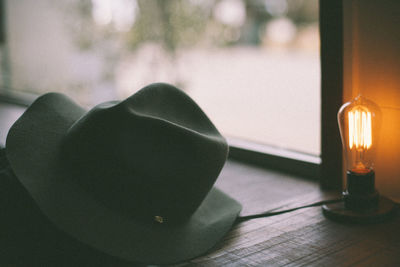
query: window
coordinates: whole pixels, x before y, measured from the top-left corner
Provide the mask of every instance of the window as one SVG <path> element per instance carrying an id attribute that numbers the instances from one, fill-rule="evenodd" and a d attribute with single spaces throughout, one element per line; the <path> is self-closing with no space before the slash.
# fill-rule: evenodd
<path id="1" fill-rule="evenodd" d="M 260 154 L 278 154 L 278 164 L 269 157 L 269 165 L 286 165 L 280 158 L 290 158 L 308 168 L 312 165 L 315 170 L 304 175 L 317 176 L 320 155 L 324 149 L 321 145 L 321 92 L 318 0 L 305 1 L 299 0 L 203 0 L 84 0 L 60 1 L 4 0 L 6 41 L 2 51 L 1 87 L 3 95 L 18 92 L 27 92 L 39 94 L 49 91 L 64 92 L 87 107 L 106 100 L 125 98 L 148 83 L 161 81 L 171 83 L 184 90 L 198 102 L 220 130 L 226 135 L 233 146 L 232 155 L 248 158 L 247 150 L 259 150 Z M 252 142 L 236 141 L 244 139 Z"/>

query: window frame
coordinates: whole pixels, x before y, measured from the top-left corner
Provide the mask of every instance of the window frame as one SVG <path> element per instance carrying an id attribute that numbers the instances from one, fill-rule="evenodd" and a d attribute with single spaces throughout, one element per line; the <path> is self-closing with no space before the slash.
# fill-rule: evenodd
<path id="1" fill-rule="evenodd" d="M 342 104 L 343 84 L 343 1 L 319 0 L 319 9 L 320 43 L 321 75 L 321 153 L 319 157 L 272 147 L 254 144 L 245 141 L 235 142 L 230 145 L 230 157 L 247 162 L 313 179 L 319 180 L 322 189 L 338 191 L 342 189 L 342 148 L 339 131 L 337 123 L 337 112 Z"/>
<path id="2" fill-rule="evenodd" d="M 343 71 L 343 0 L 336 1 L 328 0 L 319 0 L 319 6 L 321 85 L 321 155 L 317 156 L 283 149 L 234 138 L 227 138 L 230 149 L 229 157 L 233 159 L 267 168 L 285 172 L 313 180 L 319 180 L 322 189 L 342 190 L 342 149 L 336 117 L 337 112 L 342 103 Z M 14 104 L 27 107 L 33 102 L 37 95 L 13 91 L 3 86 L 0 90 L 0 102 Z M 0 44 L 6 49 L 5 22 L 3 18 L 0 22 Z M 0 17 L 4 18 L 4 1 L 0 0 Z"/>

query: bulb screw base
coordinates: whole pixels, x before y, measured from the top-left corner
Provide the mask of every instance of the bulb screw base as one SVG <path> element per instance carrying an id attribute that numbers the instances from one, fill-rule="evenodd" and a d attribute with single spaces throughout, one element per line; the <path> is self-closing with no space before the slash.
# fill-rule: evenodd
<path id="1" fill-rule="evenodd" d="M 367 173 L 360 174 L 349 171 L 347 173 L 347 187 L 343 194 L 343 202 L 324 205 L 322 208 L 323 213 L 327 218 L 341 222 L 354 223 L 376 223 L 388 220 L 388 219 L 392 218 L 396 211 L 396 206 L 393 201 L 383 196 L 380 196 L 378 192 L 375 188 L 375 173 L 371 171 Z"/>
<path id="2" fill-rule="evenodd" d="M 375 175 L 374 171 L 369 171 L 371 172 L 361 174 L 349 171 L 347 171 L 347 189 L 343 193 L 344 204 L 346 208 L 350 210 L 359 211 L 372 210 L 378 207 L 379 198 L 379 194 L 375 187 Z"/>

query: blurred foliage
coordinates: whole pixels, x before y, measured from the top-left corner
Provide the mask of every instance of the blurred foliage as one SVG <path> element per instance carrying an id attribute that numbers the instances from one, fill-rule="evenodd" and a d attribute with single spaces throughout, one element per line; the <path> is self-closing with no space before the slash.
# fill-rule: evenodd
<path id="1" fill-rule="evenodd" d="M 197 43 L 201 38 L 206 28 L 210 12 L 201 6 L 192 4 L 191 1 L 183 0 L 174 0 L 170 1 L 160 0 L 138 0 L 138 6 L 140 11 L 133 26 L 129 32 L 127 38 L 129 48 L 134 49 L 138 47 L 141 43 L 151 41 L 159 43 L 163 45 L 165 49 L 171 52 L 175 51 L 178 45 L 185 46 L 189 46 Z"/>
<path id="2" fill-rule="evenodd" d="M 95 23 L 92 18 L 92 0 L 81 0 L 74 4 L 61 5 L 60 8 L 66 9 L 68 14 L 64 18 L 67 22 L 68 27 L 77 47 L 81 50 L 89 50 L 93 48 L 93 44 L 98 34 Z"/>
<path id="3" fill-rule="evenodd" d="M 257 45 L 261 43 L 260 32 L 271 19 L 282 17 L 288 17 L 297 27 L 318 22 L 318 0 L 233 0 L 237 2 L 241 2 L 245 10 L 245 22 L 241 25 L 226 25 L 215 17 L 215 10 L 222 2 L 231 0 L 130 0 L 139 8 L 134 21 L 128 32 L 119 32 L 114 29 L 112 23 L 108 25 L 98 25 L 93 21 L 92 12 L 93 5 L 91 0 L 79 0 L 72 10 L 74 14 L 72 24 L 77 45 L 82 49 L 90 49 L 96 41 L 105 40 L 113 38 L 123 41 L 125 47 L 129 50 L 136 50 L 142 43 L 151 42 L 160 44 L 168 52 L 173 54 L 178 47 L 189 47 L 200 43 L 213 46 L 223 46 L 240 44 Z M 280 13 L 272 13 L 273 9 L 280 10 Z"/>

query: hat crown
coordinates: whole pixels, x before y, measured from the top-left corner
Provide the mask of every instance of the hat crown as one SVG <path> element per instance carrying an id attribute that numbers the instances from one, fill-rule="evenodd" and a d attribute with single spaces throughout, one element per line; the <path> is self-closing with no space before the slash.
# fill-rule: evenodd
<path id="1" fill-rule="evenodd" d="M 63 144 L 67 162 L 75 167 L 78 182 L 97 199 L 129 216 L 148 218 L 160 216 L 167 221 L 181 220 L 189 217 L 199 206 L 212 187 L 224 164 L 228 153 L 228 147 L 225 140 L 204 113 L 191 98 L 175 87 L 165 84 L 151 84 L 122 102 L 109 102 L 98 105 L 87 113 L 72 125 L 65 137 Z"/>

